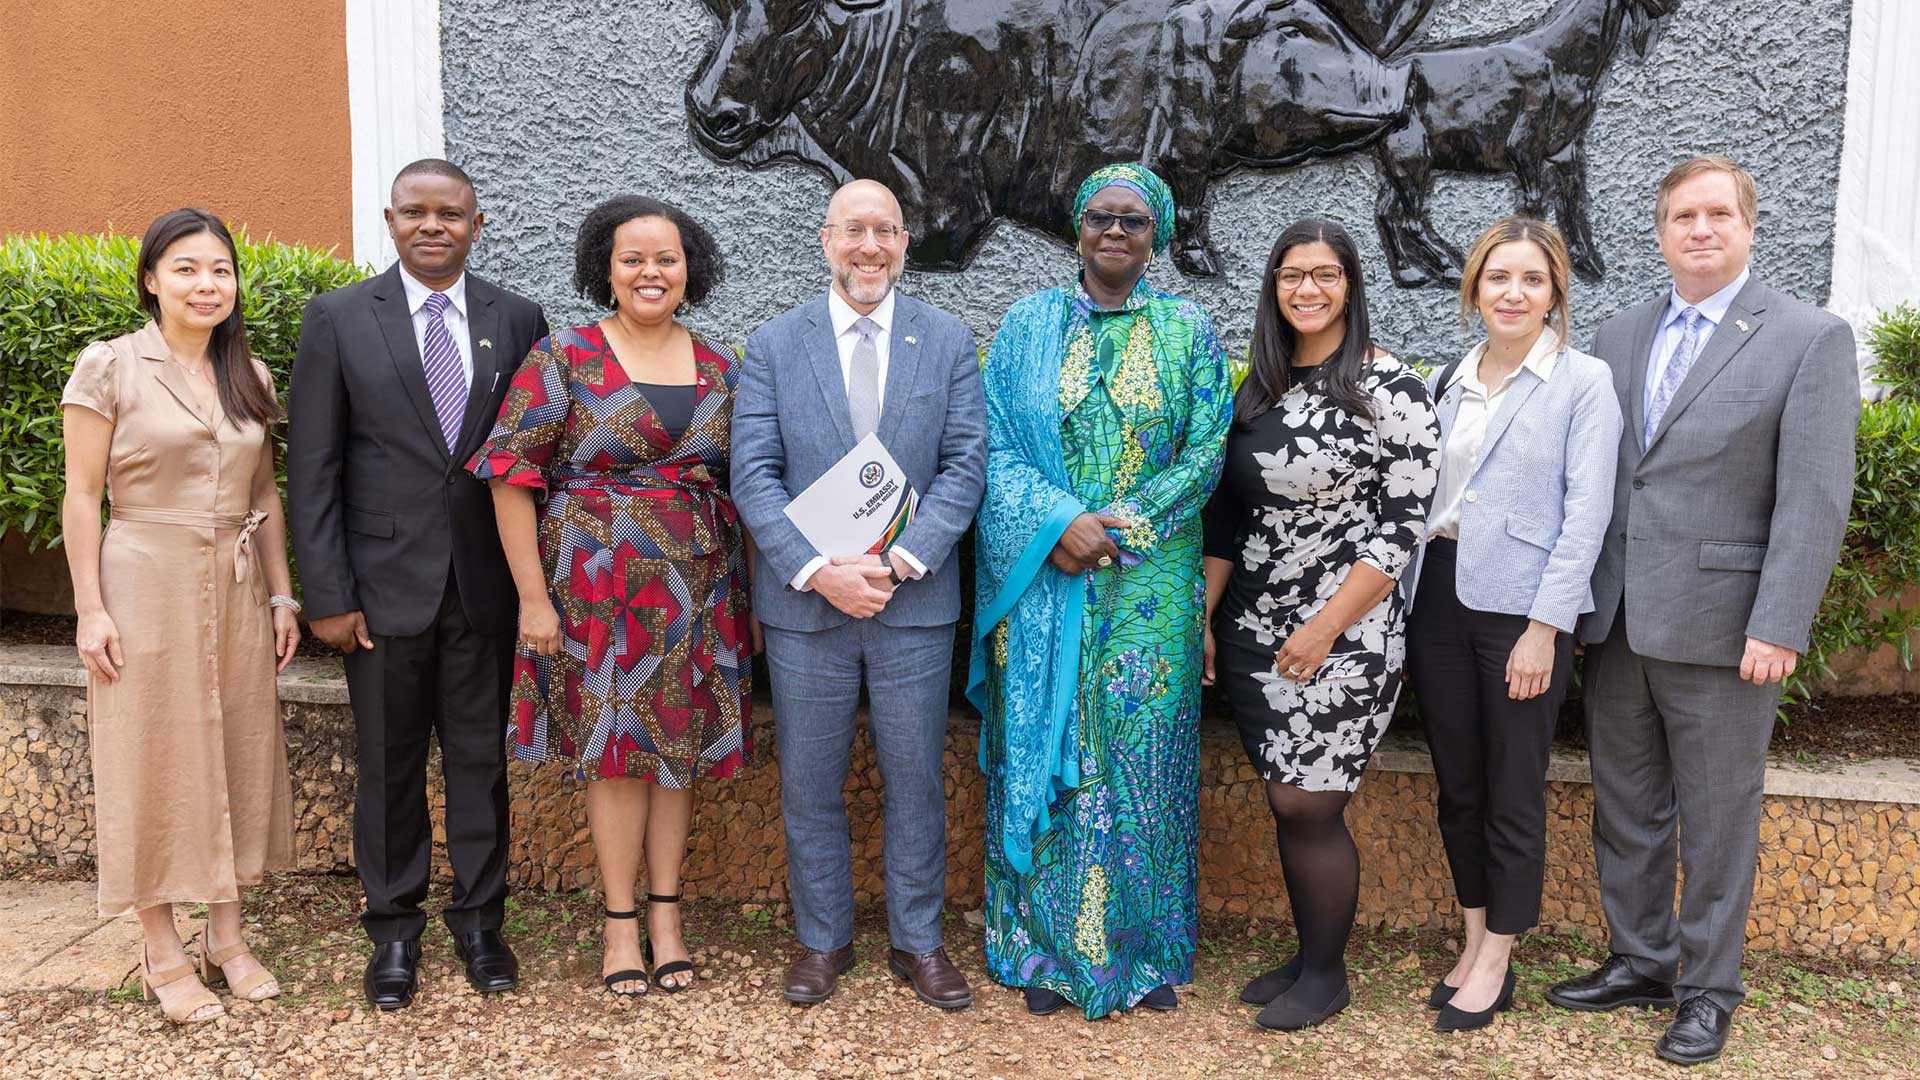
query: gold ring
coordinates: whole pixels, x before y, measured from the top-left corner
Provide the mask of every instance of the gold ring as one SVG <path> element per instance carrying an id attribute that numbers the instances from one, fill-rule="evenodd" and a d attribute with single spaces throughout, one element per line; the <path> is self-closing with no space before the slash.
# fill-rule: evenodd
<path id="1" fill-rule="evenodd" d="M 1112 557 L 1102 556 L 1097 560 L 1097 565 L 1102 568 L 1106 568 L 1112 565 Z"/>

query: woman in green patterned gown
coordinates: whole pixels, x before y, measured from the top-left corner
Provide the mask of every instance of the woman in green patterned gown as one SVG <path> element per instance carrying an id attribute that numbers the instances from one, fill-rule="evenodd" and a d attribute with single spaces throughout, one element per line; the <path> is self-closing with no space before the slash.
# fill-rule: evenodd
<path id="1" fill-rule="evenodd" d="M 988 486 L 978 521 L 976 614 L 968 694 L 984 715 L 980 763 L 987 776 L 986 947 L 989 972 L 1002 984 L 1025 989 L 1029 1010 L 1046 1014 L 1071 1000 L 1090 1020 L 1139 1003 L 1162 1010 L 1177 1006 L 1173 985 L 1190 982 L 1197 921 L 1198 730 L 1203 597 L 1199 514 L 1217 480 L 1232 398 L 1229 372 L 1211 320 L 1196 304 L 1149 286 L 1143 271 L 1172 238 L 1173 204 L 1165 183 L 1141 165 L 1121 164 L 1099 168 L 1081 185 L 1073 212 L 1083 267 L 1075 281 L 1027 296 L 1012 306 L 993 342 L 984 372 L 989 419 Z"/>

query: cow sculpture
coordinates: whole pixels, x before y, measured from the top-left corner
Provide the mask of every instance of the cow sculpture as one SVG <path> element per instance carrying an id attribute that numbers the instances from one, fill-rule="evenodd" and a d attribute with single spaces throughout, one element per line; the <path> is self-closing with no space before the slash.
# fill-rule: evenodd
<path id="1" fill-rule="evenodd" d="M 963 268 L 997 217 L 1010 217 L 1067 241 L 1071 193 L 1081 176 L 1108 160 L 1141 160 L 1167 178 L 1177 197 L 1174 261 L 1188 275 L 1216 276 L 1222 267 L 1207 238 L 1207 193 L 1213 178 L 1242 167 L 1272 168 L 1374 147 L 1383 181 L 1377 222 L 1398 284 L 1458 279 L 1459 253 L 1426 221 L 1426 189 L 1432 170 L 1514 172 L 1523 210 L 1557 209 L 1583 275 L 1598 275 L 1602 264 L 1585 217 L 1583 137 L 1626 18 L 1642 55 L 1673 0 L 1574 0 L 1509 40 L 1487 39 L 1428 49 L 1407 47 L 1432 7 L 1424 0 L 707 0 L 724 25 L 717 44 L 690 81 L 685 99 L 695 141 L 709 156 L 756 167 L 789 160 L 820 169 L 837 184 L 858 176 L 881 180 L 899 195 L 912 238 L 908 257 L 923 269 Z"/>

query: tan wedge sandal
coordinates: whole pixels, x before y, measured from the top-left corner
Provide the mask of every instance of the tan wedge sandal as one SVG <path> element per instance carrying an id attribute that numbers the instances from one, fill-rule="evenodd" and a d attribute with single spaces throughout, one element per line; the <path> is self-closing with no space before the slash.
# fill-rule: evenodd
<path id="1" fill-rule="evenodd" d="M 278 997 L 281 991 L 273 974 L 262 966 L 235 982 L 229 981 L 224 970 L 225 965 L 244 957 L 250 957 L 250 951 L 244 943 L 237 943 L 217 951 L 207 951 L 204 941 L 200 973 L 208 986 L 225 983 L 235 997 L 252 1003 Z"/>
<path id="2" fill-rule="evenodd" d="M 195 977 L 195 968 L 190 959 L 158 972 L 150 968 L 143 951 L 141 982 L 143 1000 L 158 1000 L 165 1019 L 174 1024 L 184 1026 L 210 1022 L 225 1014 L 225 1008 L 218 998 Z M 183 993 L 172 1002 L 159 998 L 158 989 L 188 979 L 194 980 L 197 993 Z"/>

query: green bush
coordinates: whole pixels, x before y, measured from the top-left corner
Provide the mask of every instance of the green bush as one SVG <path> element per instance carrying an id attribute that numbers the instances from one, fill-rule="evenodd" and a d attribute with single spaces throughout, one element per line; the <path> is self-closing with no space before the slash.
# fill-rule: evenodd
<path id="1" fill-rule="evenodd" d="M 19 530 L 32 545 L 54 540 L 59 532 L 58 506 L 64 485 L 59 400 L 76 355 L 86 344 L 137 330 L 146 319 L 134 288 L 138 238 L 112 235 L 12 235 L 0 240 L 0 379 L 4 379 L 5 397 L 0 403 L 0 531 Z M 359 280 L 366 271 L 318 249 L 267 241 L 253 242 L 236 229 L 245 318 L 254 355 L 272 369 L 282 394 L 296 347 L 304 305 L 312 295 Z"/>
<path id="2" fill-rule="evenodd" d="M 1920 307 L 1903 303 L 1881 313 L 1880 317 L 1866 330 L 1867 345 L 1877 359 L 1872 374 L 1875 379 L 1889 388 L 1889 399 L 1920 400 Z"/>
<path id="3" fill-rule="evenodd" d="M 1892 646 L 1903 669 L 1913 669 L 1913 637 L 1920 628 L 1920 609 L 1902 605 L 1900 594 L 1920 583 L 1920 310 L 1904 304 L 1884 312 L 1867 331 L 1867 340 L 1878 358 L 1877 377 L 1892 389 L 1888 400 L 1863 405 L 1857 437 L 1855 489 L 1841 556 L 1814 622 L 1808 654 L 1786 687 L 1786 701 L 1803 701 L 1811 697 L 1815 682 L 1834 678 L 1828 660 L 1841 652 Z"/>

